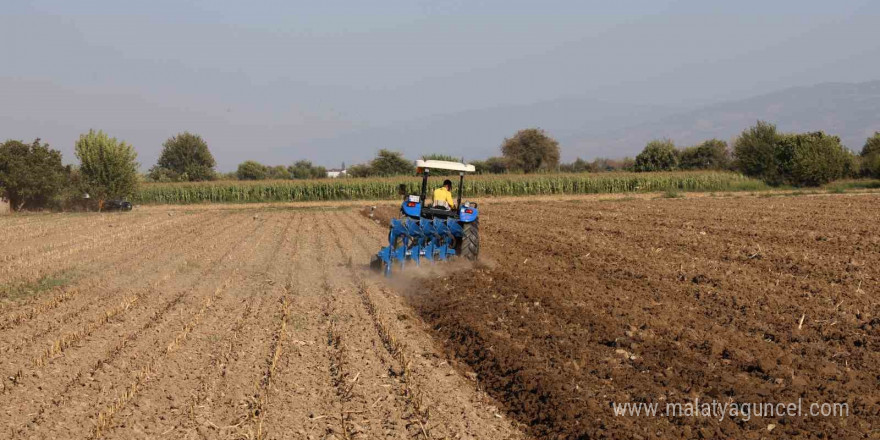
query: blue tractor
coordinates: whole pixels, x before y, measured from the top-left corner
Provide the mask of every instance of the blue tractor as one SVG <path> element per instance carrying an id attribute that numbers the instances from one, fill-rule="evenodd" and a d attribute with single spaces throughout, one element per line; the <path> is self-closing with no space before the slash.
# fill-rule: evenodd
<path id="1" fill-rule="evenodd" d="M 393 266 L 397 265 L 402 269 L 408 264 L 420 265 L 424 262 L 446 261 L 453 258 L 464 258 L 472 261 L 477 260 L 480 248 L 477 204 L 472 202 L 461 203 L 463 189 L 464 173 L 476 171 L 474 166 L 462 163 L 434 160 L 416 160 L 417 174 L 423 175 L 420 194 L 411 194 L 406 191 L 406 185 L 401 185 L 402 204 L 399 218 L 390 220 L 389 245 L 381 249 L 371 262 L 371 267 L 378 271 L 383 271 L 386 276 L 390 276 Z M 432 170 L 442 170 L 458 172 L 459 176 L 458 195 L 456 206 L 452 209 L 437 201 L 427 204 L 428 180 Z"/>

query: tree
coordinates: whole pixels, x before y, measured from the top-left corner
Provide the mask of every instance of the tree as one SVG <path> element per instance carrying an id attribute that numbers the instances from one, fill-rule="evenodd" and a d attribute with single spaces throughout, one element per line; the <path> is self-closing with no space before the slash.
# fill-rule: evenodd
<path id="1" fill-rule="evenodd" d="M 784 135 L 780 140 L 777 147 L 777 157 L 781 159 L 780 167 L 786 183 L 799 186 L 818 186 L 848 176 L 851 170 L 854 156 L 842 145 L 839 137 L 828 135 L 822 132 Z"/>
<path id="2" fill-rule="evenodd" d="M 453 162 L 463 162 L 463 159 L 454 157 L 455 156 L 433 153 L 435 154 L 427 154 L 422 156 L 422 160 L 433 160 Z M 431 172 L 432 175 L 457 175 L 459 172 L 448 170 L 436 169 L 432 169 Z"/>
<path id="3" fill-rule="evenodd" d="M 40 140 L 36 139 L 32 144 L 28 145 L 20 141 L 10 140 L 0 145 L 0 195 L 8 199 L 12 208 L 20 211 L 23 207 L 38 208 L 46 206 L 63 190 L 67 177 L 67 172 L 62 163 L 62 156 L 60 152 L 49 148 L 49 144 L 40 144 Z"/>
<path id="4" fill-rule="evenodd" d="M 481 174 L 497 174 L 506 173 L 508 170 L 508 164 L 506 159 L 502 157 L 491 157 L 483 161 L 474 161 L 470 163 L 474 165 L 476 173 Z"/>
<path id="5" fill-rule="evenodd" d="M 296 179 L 314 179 L 327 177 L 327 171 L 325 167 L 312 165 L 312 162 L 305 160 L 301 160 L 294 163 L 292 166 L 288 167 L 288 172 L 291 178 Z"/>
<path id="6" fill-rule="evenodd" d="M 760 178 L 770 185 L 790 184 L 797 186 L 816 186 L 854 174 L 857 168 L 855 156 L 842 145 L 839 137 L 826 134 L 822 132 L 779 134 L 774 125 L 759 121 L 755 126 L 748 129 L 736 140 L 734 148 L 737 168 L 747 175 Z"/>
<path id="7" fill-rule="evenodd" d="M 280 165 L 275 166 L 266 166 L 267 175 L 267 179 L 280 180 L 290 179 L 291 175 L 286 166 Z"/>
<path id="8" fill-rule="evenodd" d="M 426 154 L 422 156 L 422 160 L 436 160 L 454 162 L 463 162 L 463 160 L 450 155 L 434 153 L 430 154 Z"/>
<path id="9" fill-rule="evenodd" d="M 404 158 L 401 153 L 383 149 L 378 152 L 376 159 L 375 157 L 369 164 L 371 175 L 380 176 L 390 176 L 408 174 L 414 173 L 414 164 Z"/>
<path id="10" fill-rule="evenodd" d="M 560 164 L 560 171 L 566 172 L 577 173 L 588 172 L 593 171 L 592 164 L 578 157 L 575 161 L 569 164 Z"/>
<path id="11" fill-rule="evenodd" d="M 778 166 L 776 146 L 780 138 L 775 125 L 759 120 L 756 125 L 744 131 L 735 141 L 733 152 L 735 160 L 735 167 L 745 175 L 759 178 L 772 185 L 782 184 L 783 177 Z"/>
<path id="12" fill-rule="evenodd" d="M 867 139 L 860 155 L 861 167 L 861 174 L 867 177 L 880 178 L 880 132 L 875 132 L 873 136 Z"/>
<path id="13" fill-rule="evenodd" d="M 867 139 L 865 145 L 864 145 L 860 155 L 863 157 L 866 157 L 877 154 L 880 154 L 880 132 L 875 132 L 872 136 Z"/>
<path id="14" fill-rule="evenodd" d="M 650 141 L 639 155 L 635 158 L 635 170 L 640 172 L 663 171 L 668 171 L 677 169 L 679 161 L 678 152 L 673 142 L 667 138 L 663 140 L 654 140 Z"/>
<path id="15" fill-rule="evenodd" d="M 90 130 L 88 134 L 81 135 L 75 146 L 76 155 L 80 161 L 80 171 L 86 192 L 98 201 L 100 210 L 104 201 L 111 198 L 124 198 L 133 194 L 138 183 L 136 153 L 132 146 L 124 142 L 110 137 L 102 131 Z"/>
<path id="16" fill-rule="evenodd" d="M 501 147 L 502 153 L 510 168 L 517 169 L 527 173 L 543 170 L 555 169 L 559 165 L 560 151 L 558 142 L 539 128 L 531 128 L 518 131 L 512 138 L 506 138 Z"/>
<path id="17" fill-rule="evenodd" d="M 347 176 L 356 178 L 361 177 L 367 177 L 371 175 L 371 170 L 369 164 L 358 164 L 352 166 L 348 168 L 347 172 Z"/>
<path id="18" fill-rule="evenodd" d="M 696 146 L 686 148 L 681 151 L 679 167 L 686 170 L 706 169 L 719 170 L 728 168 L 730 163 L 730 157 L 727 144 L 724 140 L 712 139 L 704 142 Z"/>
<path id="19" fill-rule="evenodd" d="M 165 179 L 177 181 L 196 181 L 213 180 L 215 176 L 214 168 L 216 164 L 214 157 L 209 150 L 206 142 L 199 136 L 185 131 L 163 142 L 163 150 L 157 163 L 149 172 L 151 179 L 159 181 Z"/>
<path id="20" fill-rule="evenodd" d="M 268 174 L 268 170 L 266 166 L 255 161 L 250 160 L 240 163 L 235 174 L 239 180 L 265 180 Z"/>

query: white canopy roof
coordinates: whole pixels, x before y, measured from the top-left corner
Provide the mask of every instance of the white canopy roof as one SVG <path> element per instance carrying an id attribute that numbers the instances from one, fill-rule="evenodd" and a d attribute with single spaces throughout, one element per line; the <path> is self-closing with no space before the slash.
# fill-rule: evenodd
<path id="1" fill-rule="evenodd" d="M 456 162 L 433 160 L 416 160 L 416 166 L 421 173 L 423 169 L 439 169 L 456 171 L 467 172 L 475 172 L 475 168 L 473 165 Z"/>

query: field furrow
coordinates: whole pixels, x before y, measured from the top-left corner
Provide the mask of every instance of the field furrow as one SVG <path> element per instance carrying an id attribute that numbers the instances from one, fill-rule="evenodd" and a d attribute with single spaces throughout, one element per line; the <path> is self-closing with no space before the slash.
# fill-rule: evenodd
<path id="1" fill-rule="evenodd" d="M 20 239 L 0 238 L 0 271 L 4 276 L 0 314 L 0 430 L 2 438 L 213 439 L 332 439 L 721 438 L 871 438 L 880 428 L 880 397 L 877 385 L 880 362 L 880 232 L 874 219 L 880 212 L 876 194 L 854 196 L 650 198 L 614 200 L 537 200 L 534 206 L 489 201 L 480 204 L 481 261 L 424 262 L 386 278 L 369 270 L 369 260 L 388 241 L 387 219 L 398 216 L 398 208 L 387 204 L 374 211 L 332 206 L 219 206 L 186 208 L 153 207 L 130 215 L 50 214 L 0 219 Z M 845 416 L 756 416 L 749 419 L 675 416 L 635 417 L 614 413 L 619 403 L 683 403 L 693 401 L 837 403 L 849 411 Z"/>

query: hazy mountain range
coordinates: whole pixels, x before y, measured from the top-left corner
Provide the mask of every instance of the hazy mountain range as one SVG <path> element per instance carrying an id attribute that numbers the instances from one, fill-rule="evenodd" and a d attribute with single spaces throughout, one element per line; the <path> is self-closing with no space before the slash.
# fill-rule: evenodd
<path id="1" fill-rule="evenodd" d="M 783 131 L 823 131 L 841 136 L 844 144 L 858 152 L 869 135 L 880 129 L 880 81 L 862 83 L 826 83 L 805 87 L 794 87 L 754 97 L 699 106 L 659 106 L 609 103 L 585 98 L 560 99 L 528 105 L 504 106 L 434 116 L 397 123 L 391 126 L 367 128 L 317 142 L 315 146 L 321 148 L 346 148 L 339 145 L 361 146 L 348 154 L 363 155 L 365 145 L 402 151 L 411 159 L 426 153 L 443 153 L 464 157 L 467 161 L 499 154 L 500 143 L 520 128 L 539 126 L 560 141 L 564 159 L 635 156 L 650 139 L 670 137 L 677 145 L 686 146 L 711 138 L 730 140 L 758 120 L 773 122 Z"/>
<path id="2" fill-rule="evenodd" d="M 720 103 L 637 123 L 620 128 L 599 132 L 582 131 L 569 138 L 569 148 L 582 154 L 617 156 L 636 154 L 648 140 L 655 138 L 670 138 L 680 145 L 693 144 L 709 138 L 731 139 L 760 119 L 774 123 L 783 131 L 822 131 L 840 136 L 844 145 L 855 151 L 860 151 L 867 137 L 880 130 L 880 80 L 861 84 L 828 83 L 807 87 L 797 87 L 746 99 Z"/>

